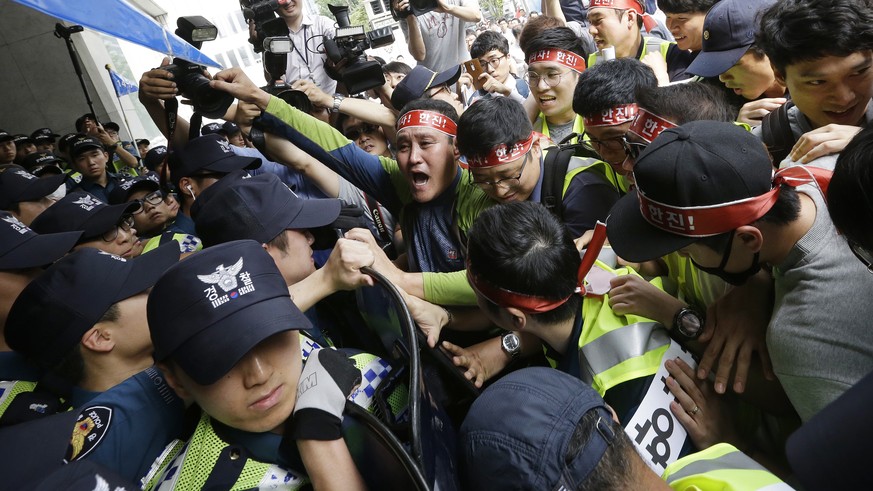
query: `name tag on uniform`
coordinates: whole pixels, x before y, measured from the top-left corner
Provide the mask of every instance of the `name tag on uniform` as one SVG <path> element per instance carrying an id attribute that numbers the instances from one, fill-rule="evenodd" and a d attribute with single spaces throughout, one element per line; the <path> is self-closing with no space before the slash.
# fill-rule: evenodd
<path id="1" fill-rule="evenodd" d="M 675 399 L 666 384 L 666 380 L 670 375 L 664 365 L 665 360 L 680 358 L 694 370 L 697 366 L 690 353 L 674 341 L 670 345 L 662 357 L 661 364 L 650 385 L 643 400 L 631 419 L 625 426 L 625 430 L 635 444 L 643 459 L 657 475 L 662 475 L 667 466 L 677 460 L 688 436 L 686 430 L 670 410 L 670 403 Z"/>

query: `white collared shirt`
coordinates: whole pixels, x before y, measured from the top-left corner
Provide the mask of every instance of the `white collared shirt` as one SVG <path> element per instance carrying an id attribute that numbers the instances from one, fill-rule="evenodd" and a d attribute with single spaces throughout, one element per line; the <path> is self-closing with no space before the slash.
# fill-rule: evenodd
<path id="1" fill-rule="evenodd" d="M 326 56 L 323 44 L 324 37 L 334 38 L 336 26 L 333 20 L 321 15 L 304 14 L 300 29 L 295 33 L 289 29 L 289 35 L 293 43 L 294 48 L 287 56 L 287 65 L 285 77 L 286 82 L 290 84 L 299 79 L 309 79 L 325 92 L 331 94 L 336 92 L 336 81 L 330 78 L 324 70 L 324 64 Z"/>

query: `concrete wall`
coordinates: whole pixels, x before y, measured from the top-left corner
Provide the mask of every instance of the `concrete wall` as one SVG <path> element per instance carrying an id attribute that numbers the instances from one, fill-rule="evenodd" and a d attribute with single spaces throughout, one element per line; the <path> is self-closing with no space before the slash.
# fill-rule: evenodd
<path id="1" fill-rule="evenodd" d="M 8 0 L 0 0 L 0 102 L 0 127 L 12 133 L 30 133 L 39 127 L 49 127 L 60 135 L 75 131 L 74 124 L 76 118 L 90 111 L 85 96 L 69 55 L 65 40 L 54 36 L 56 19 Z M 96 113 L 100 121 L 114 121 L 122 125 L 121 137 L 131 139 L 125 130 L 121 108 L 112 88 L 105 65 L 112 62 L 101 35 L 87 29 L 71 36 L 80 59 L 85 83 Z M 133 133 L 138 137 L 154 137 L 158 133 L 150 121 L 141 121 L 134 105 L 138 105 L 135 95 L 121 98 Z"/>

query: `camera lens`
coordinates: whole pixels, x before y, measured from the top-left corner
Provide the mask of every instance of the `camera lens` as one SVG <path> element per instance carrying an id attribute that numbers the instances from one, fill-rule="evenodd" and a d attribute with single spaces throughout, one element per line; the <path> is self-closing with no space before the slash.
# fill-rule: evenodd
<path id="1" fill-rule="evenodd" d="M 233 97 L 228 93 L 216 90 L 209 86 L 209 80 L 199 71 L 199 67 L 193 65 L 182 78 L 180 81 L 180 88 L 184 96 L 190 99 L 193 103 L 194 108 L 197 112 L 210 119 L 219 119 L 224 116 L 227 110 L 233 102 Z"/>

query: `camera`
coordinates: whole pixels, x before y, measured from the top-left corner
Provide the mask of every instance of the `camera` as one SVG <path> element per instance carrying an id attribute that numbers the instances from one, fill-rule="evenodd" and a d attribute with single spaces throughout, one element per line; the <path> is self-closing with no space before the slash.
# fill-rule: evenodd
<path id="1" fill-rule="evenodd" d="M 183 97 L 191 100 L 195 111 L 210 119 L 218 119 L 224 116 L 227 110 L 234 100 L 230 94 L 214 89 L 209 85 L 210 79 L 202 74 L 205 67 L 179 58 L 174 58 L 172 64 L 161 68 L 173 73 L 173 79 Z M 204 41 L 210 41 L 216 39 L 218 33 L 217 28 L 202 16 L 178 17 L 176 34 L 191 45 L 199 49 Z"/>
<path id="2" fill-rule="evenodd" d="M 394 7 L 393 1 L 389 4 L 393 18 L 397 20 L 408 17 L 410 15 L 420 16 L 425 14 L 438 8 L 438 4 L 437 0 L 410 0 L 408 9 L 401 11 L 397 11 Z"/>
<path id="3" fill-rule="evenodd" d="M 240 6 L 245 19 L 254 23 L 256 31 L 255 37 L 249 40 L 255 52 L 259 53 L 264 51 L 277 54 L 283 54 L 291 51 L 290 40 L 288 36 L 288 29 L 284 20 L 276 16 L 275 12 L 279 7 L 278 0 L 263 0 L 259 1 L 249 0 L 240 0 Z"/>
<path id="4" fill-rule="evenodd" d="M 324 64 L 328 75 L 335 80 L 343 82 L 350 94 L 354 94 L 378 87 L 385 83 L 384 75 L 378 62 L 367 59 L 364 50 L 388 45 L 394 42 L 394 36 L 390 27 L 385 27 L 364 33 L 364 25 L 350 26 L 349 13 L 349 8 L 344 6 L 327 5 L 336 19 L 338 25 L 334 39 L 325 39 L 323 42 L 329 63 Z"/>

